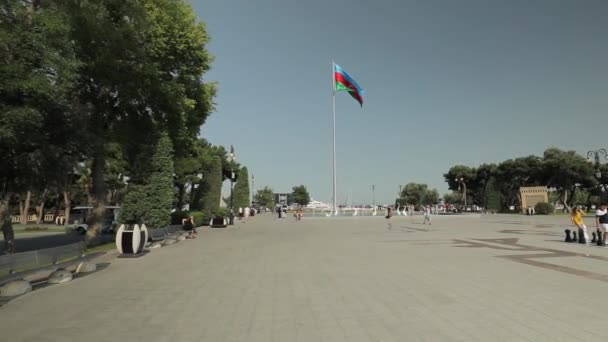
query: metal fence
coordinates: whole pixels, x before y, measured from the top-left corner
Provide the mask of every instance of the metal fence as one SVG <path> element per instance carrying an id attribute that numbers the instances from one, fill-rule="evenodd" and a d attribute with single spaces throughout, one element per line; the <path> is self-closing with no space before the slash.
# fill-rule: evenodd
<path id="1" fill-rule="evenodd" d="M 386 210 L 384 209 L 375 210 L 366 208 L 350 208 L 338 210 L 337 216 L 345 216 L 343 217 L 352 216 L 370 216 L 368 217 L 377 216 L 386 216 Z M 312 209 L 308 208 L 303 210 L 303 217 L 326 217 L 335 216 L 333 211 L 329 209 Z"/>

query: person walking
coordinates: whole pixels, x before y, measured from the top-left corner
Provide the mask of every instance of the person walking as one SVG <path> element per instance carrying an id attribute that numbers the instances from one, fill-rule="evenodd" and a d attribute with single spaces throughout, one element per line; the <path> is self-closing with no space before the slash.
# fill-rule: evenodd
<path id="1" fill-rule="evenodd" d="M 574 207 L 572 211 L 571 220 L 574 225 L 578 228 L 579 240 L 580 242 L 580 235 L 582 231 L 586 243 L 588 244 L 589 242 L 586 225 L 585 226 L 583 217 L 585 213 L 578 207 Z"/>
<path id="2" fill-rule="evenodd" d="M 194 233 L 195 229 L 194 228 L 194 221 L 193 216 L 188 217 L 190 218 L 186 218 L 184 223 L 183 226 L 184 231 L 185 231 L 189 234 L 185 237 L 188 239 L 193 239 L 195 238 Z"/>
<path id="3" fill-rule="evenodd" d="M 608 205 L 602 204 L 596 212 L 596 227 L 598 234 L 598 245 L 606 246 L 608 227 Z M 599 235 L 600 231 L 603 237 L 600 241 Z"/>
<path id="4" fill-rule="evenodd" d="M 427 205 L 424 209 L 424 219 L 423 224 L 425 224 L 428 222 L 429 225 L 431 225 L 431 209 L 430 205 Z"/>
<path id="5" fill-rule="evenodd" d="M 280 219 L 282 218 L 282 208 L 279 206 L 277 206 L 276 210 L 277 214 L 277 218 Z"/>
<path id="6" fill-rule="evenodd" d="M 385 217 L 388 221 L 388 229 L 391 230 L 392 230 L 392 224 L 390 220 L 392 216 L 392 207 L 388 206 L 390 207 L 387 207 L 387 213 Z"/>

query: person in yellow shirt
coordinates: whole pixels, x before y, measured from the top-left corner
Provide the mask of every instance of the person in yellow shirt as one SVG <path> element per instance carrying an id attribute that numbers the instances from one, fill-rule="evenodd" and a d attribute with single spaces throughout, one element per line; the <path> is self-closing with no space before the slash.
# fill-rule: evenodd
<path id="1" fill-rule="evenodd" d="M 572 211 L 572 215 L 571 218 L 572 222 L 578 229 L 579 237 L 581 233 L 583 234 L 585 243 L 589 243 L 588 235 L 587 233 L 587 229 L 583 218 L 585 214 L 580 208 L 576 207 L 574 207 Z"/>

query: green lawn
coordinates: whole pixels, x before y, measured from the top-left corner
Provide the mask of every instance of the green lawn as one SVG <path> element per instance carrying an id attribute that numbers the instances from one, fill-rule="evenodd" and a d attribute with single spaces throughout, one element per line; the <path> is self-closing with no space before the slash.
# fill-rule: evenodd
<path id="1" fill-rule="evenodd" d="M 59 227 L 55 228 L 37 227 L 28 227 L 24 229 L 14 229 L 15 234 L 22 234 L 41 233 L 66 233 L 66 228 Z M 37 228 L 41 228 L 42 229 L 37 229 Z"/>
<path id="2" fill-rule="evenodd" d="M 114 241 L 110 242 L 99 245 L 92 247 L 86 249 L 85 254 L 86 255 L 88 255 L 99 252 L 106 252 L 111 251 L 116 249 L 116 245 Z"/>

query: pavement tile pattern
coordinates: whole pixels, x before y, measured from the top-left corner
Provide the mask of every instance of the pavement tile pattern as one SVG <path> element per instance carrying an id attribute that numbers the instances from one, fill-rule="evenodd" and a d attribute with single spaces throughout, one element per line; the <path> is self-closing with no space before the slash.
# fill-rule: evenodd
<path id="1" fill-rule="evenodd" d="M 0 329 L 8 341 L 256 341 L 349 341 L 600 341 L 608 338 L 608 308 L 605 304 L 608 291 L 608 248 L 563 243 L 563 230 L 568 227 L 569 216 L 539 217 L 493 215 L 468 217 L 450 216 L 433 217 L 433 226 L 423 225 L 421 217 L 392 217 L 390 230 L 384 217 L 305 218 L 297 223 L 293 218 L 277 219 L 266 213 L 226 229 L 201 229 L 197 239 L 154 250 L 138 259 L 114 259 L 106 269 L 68 283 L 45 287 L 0 306 Z M 587 226 L 594 226 L 591 217 Z"/>

